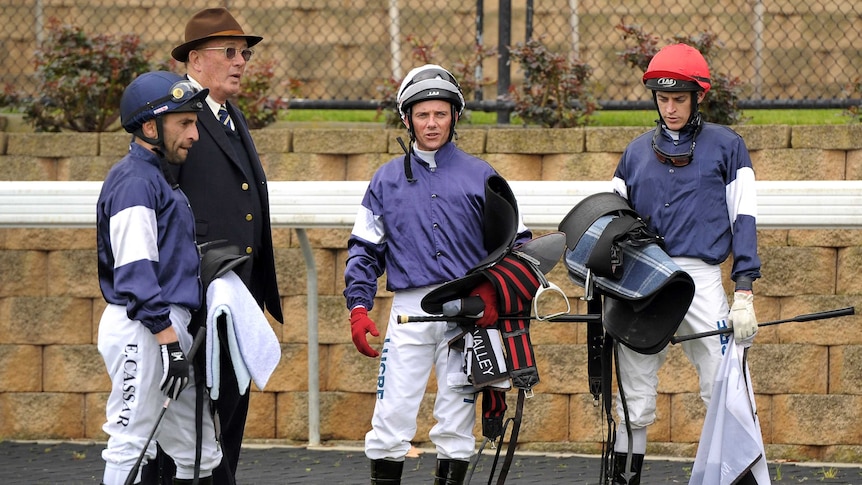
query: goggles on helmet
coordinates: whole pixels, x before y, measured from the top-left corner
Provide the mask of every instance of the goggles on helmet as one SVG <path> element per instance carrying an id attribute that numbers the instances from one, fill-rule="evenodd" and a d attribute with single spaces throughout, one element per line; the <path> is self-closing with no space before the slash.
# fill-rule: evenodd
<path id="1" fill-rule="evenodd" d="M 193 85 L 191 81 L 183 80 L 175 83 L 170 90 L 170 100 L 176 103 L 180 103 L 192 98 L 201 90 Z"/>
<path id="2" fill-rule="evenodd" d="M 444 69 L 440 68 L 428 68 L 417 73 L 402 89 L 403 92 L 410 86 L 421 81 L 439 78 L 454 84 L 457 88 L 458 84 L 452 75 Z"/>
<path id="3" fill-rule="evenodd" d="M 698 123 L 693 135 L 690 148 L 687 153 L 677 154 L 669 154 L 658 147 L 656 143 L 660 132 L 662 128 L 660 123 L 657 125 L 652 138 L 652 148 L 659 162 L 663 164 L 670 164 L 676 167 L 683 167 L 689 164 L 693 161 L 693 155 L 696 145 L 696 137 L 702 129 L 702 123 L 700 117 L 698 117 Z"/>
<path id="4" fill-rule="evenodd" d="M 184 105 L 201 91 L 188 80 L 182 80 L 173 84 L 166 96 L 147 103 L 132 114 L 131 117 L 148 110 L 153 110 L 153 115 L 158 116 L 167 111 L 179 112 L 188 111 L 198 111 L 202 108 L 202 104 L 200 100 L 187 106 Z M 166 104 L 169 101 L 181 105 L 173 109 Z"/>
<path id="5" fill-rule="evenodd" d="M 420 101 L 432 99 L 440 99 L 447 100 L 455 106 L 455 110 L 459 115 L 464 108 L 465 102 L 459 85 L 452 74 L 440 66 L 432 65 L 428 65 L 412 70 L 402 83 L 398 91 L 397 101 L 399 114 L 403 117 L 407 108 Z"/>

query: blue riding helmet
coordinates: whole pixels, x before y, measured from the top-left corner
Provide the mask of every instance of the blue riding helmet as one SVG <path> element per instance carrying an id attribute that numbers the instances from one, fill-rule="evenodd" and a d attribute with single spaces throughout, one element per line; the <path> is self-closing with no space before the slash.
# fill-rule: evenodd
<path id="1" fill-rule="evenodd" d="M 127 86 L 122 96 L 120 105 L 121 119 L 122 126 L 127 132 L 139 135 L 138 131 L 145 122 L 168 113 L 189 112 L 197 112 L 202 110 L 204 105 L 203 99 L 208 95 L 209 89 L 198 89 L 188 80 L 175 73 L 166 71 L 156 71 L 141 74 Z"/>

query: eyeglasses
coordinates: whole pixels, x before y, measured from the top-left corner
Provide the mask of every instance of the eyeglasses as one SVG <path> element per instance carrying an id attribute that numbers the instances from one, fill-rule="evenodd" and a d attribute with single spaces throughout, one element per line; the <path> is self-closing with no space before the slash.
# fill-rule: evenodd
<path id="1" fill-rule="evenodd" d="M 252 57 L 255 51 L 249 48 L 245 48 L 240 50 L 234 47 L 210 47 L 208 48 L 202 48 L 197 50 L 223 50 L 225 55 L 227 59 L 234 59 L 238 51 L 242 57 L 245 61 L 249 61 Z"/>
<path id="2" fill-rule="evenodd" d="M 669 163 L 675 167 L 685 167 L 693 161 L 693 155 L 696 145 L 696 137 L 699 133 L 702 127 L 701 123 L 698 124 L 693 135 L 691 145 L 688 153 L 678 154 L 670 154 L 662 150 L 658 147 L 656 142 L 658 138 L 661 129 L 661 124 L 659 123 L 656 128 L 652 140 L 652 148 L 658 160 L 663 164 L 667 164 Z"/>

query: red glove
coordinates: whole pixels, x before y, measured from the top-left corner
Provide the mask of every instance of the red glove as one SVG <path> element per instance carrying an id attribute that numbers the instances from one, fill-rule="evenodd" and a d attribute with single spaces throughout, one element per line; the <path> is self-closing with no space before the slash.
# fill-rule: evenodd
<path id="1" fill-rule="evenodd" d="M 367 316 L 367 310 L 363 307 L 356 307 L 351 311 L 350 318 L 352 338 L 355 346 L 360 353 L 373 358 L 379 356 L 379 352 L 375 351 L 367 342 L 366 334 L 369 333 L 374 337 L 378 337 L 379 333 L 374 322 Z"/>
<path id="2" fill-rule="evenodd" d="M 470 296 L 477 296 L 481 298 L 484 304 L 484 309 L 483 316 L 476 321 L 476 325 L 484 328 L 492 326 L 496 324 L 498 319 L 497 300 L 496 290 L 490 281 L 485 281 L 474 288 Z"/>

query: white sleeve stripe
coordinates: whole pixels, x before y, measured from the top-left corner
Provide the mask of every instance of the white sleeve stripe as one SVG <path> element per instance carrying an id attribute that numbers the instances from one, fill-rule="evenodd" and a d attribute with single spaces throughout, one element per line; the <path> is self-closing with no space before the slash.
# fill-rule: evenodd
<path id="1" fill-rule="evenodd" d="M 757 204 L 755 188 L 755 177 L 753 169 L 749 167 L 744 167 L 737 170 L 736 179 L 726 186 L 726 197 L 731 225 L 735 222 L 738 216 L 744 214 L 757 218 Z"/>
<path id="2" fill-rule="evenodd" d="M 612 190 L 618 194 L 622 197 L 628 200 L 627 188 L 624 180 L 618 177 L 613 177 L 612 182 Z"/>
<path id="3" fill-rule="evenodd" d="M 110 237 L 114 260 L 114 267 L 118 268 L 132 262 L 142 260 L 159 261 L 157 238 L 158 231 L 155 212 L 151 209 L 143 206 L 133 206 L 117 213 L 110 218 Z"/>
<path id="4" fill-rule="evenodd" d="M 379 244 L 384 240 L 386 235 L 382 220 L 380 216 L 375 216 L 370 210 L 363 206 L 361 206 L 358 211 L 352 232 L 353 235 L 374 244 Z"/>

